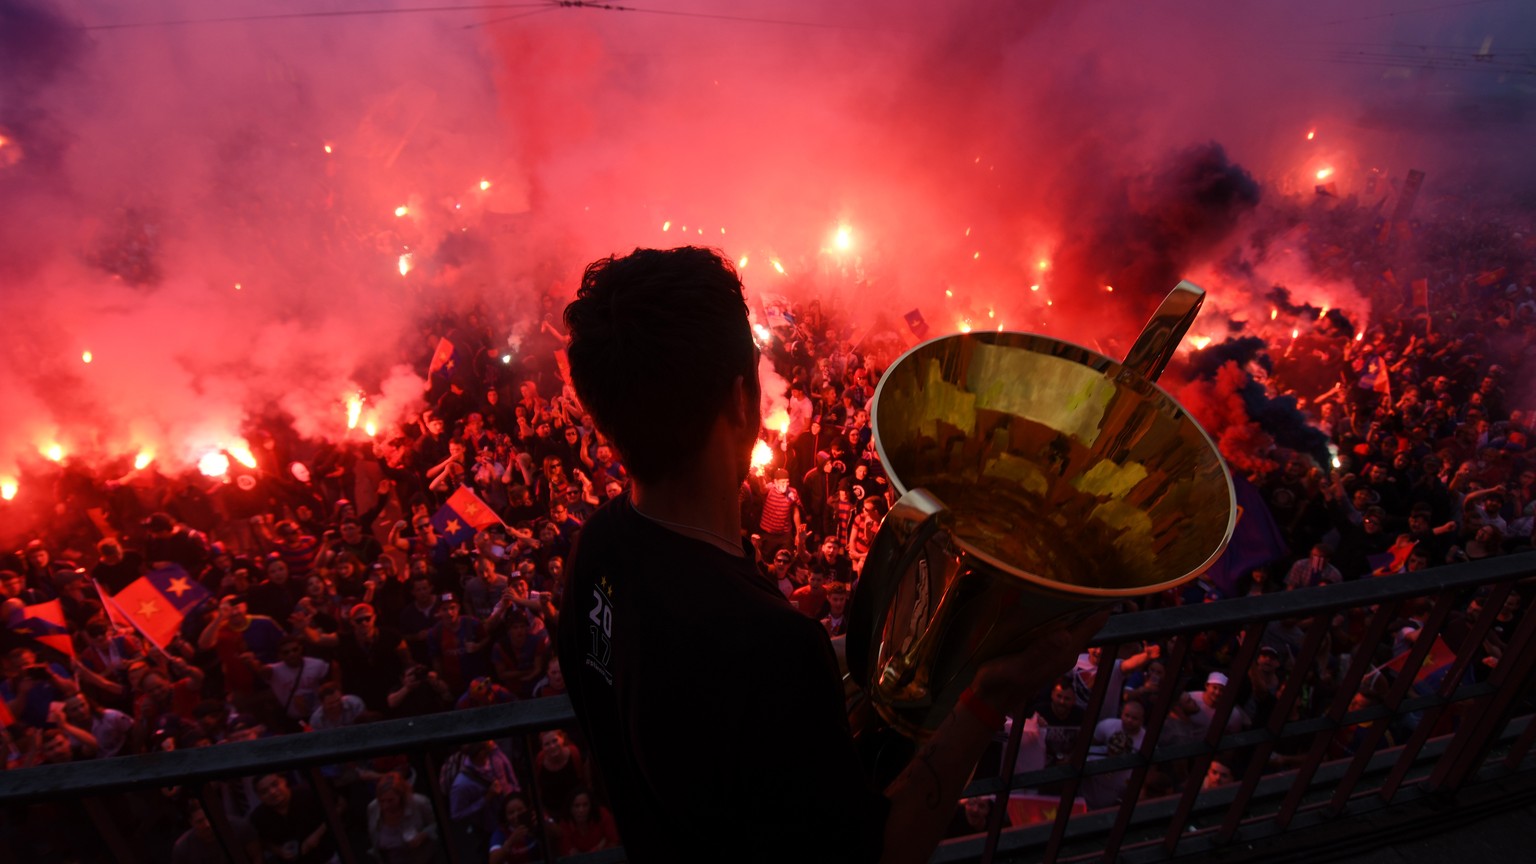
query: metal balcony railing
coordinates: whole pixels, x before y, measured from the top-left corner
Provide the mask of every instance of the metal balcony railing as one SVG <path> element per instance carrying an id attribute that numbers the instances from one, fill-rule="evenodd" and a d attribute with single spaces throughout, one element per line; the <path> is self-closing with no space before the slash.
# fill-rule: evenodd
<path id="1" fill-rule="evenodd" d="M 1523 614 L 1486 679 L 1468 684 L 1467 675 L 1504 601 L 1520 580 L 1536 576 L 1536 556 L 1513 556 L 1369 581 L 1115 616 L 1094 641 L 1104 648 L 1085 720 L 1065 764 L 974 781 L 966 795 L 993 797 L 990 831 L 941 844 L 935 862 L 1010 860 L 1161 860 L 1316 830 L 1333 820 L 1433 797 L 1445 813 L 1477 786 L 1532 771 L 1531 682 L 1536 660 L 1536 615 Z M 158 858 L 134 833 L 141 827 L 124 814 L 151 811 L 134 803 L 159 800 L 165 787 L 191 789 L 201 799 L 230 861 L 246 861 L 232 838 L 219 791 L 221 783 L 277 771 L 306 773 L 326 813 L 343 864 L 368 862 L 365 834 L 360 841 L 355 810 L 340 805 L 325 772 L 347 762 L 404 754 L 433 801 L 441 838 L 451 836 L 446 792 L 438 782 L 441 759 L 463 742 L 491 739 L 522 743 L 540 731 L 574 724 L 569 700 L 559 697 L 197 749 L 71 763 L 0 773 L 0 861 L 29 861 L 53 860 L 139 862 Z M 1225 669 L 1234 686 L 1249 674 L 1267 623 L 1282 619 L 1306 622 L 1304 639 L 1264 726 L 1224 735 L 1240 687 L 1226 687 L 1205 739 L 1174 744 L 1158 742 L 1169 710 L 1195 680 L 1195 641 L 1215 633 L 1237 646 Z M 1146 739 L 1134 753 L 1090 759 L 1090 742 L 1119 646 L 1149 639 L 1164 641 L 1167 672 L 1146 717 Z M 1454 610 L 1481 588 L 1483 613 L 1467 621 L 1454 659 L 1429 685 L 1406 673 L 1376 686 L 1380 703 L 1351 710 L 1350 705 L 1404 609 L 1419 609 L 1419 633 L 1401 668 L 1420 670 Z M 1334 694 L 1313 716 L 1292 717 L 1302 693 L 1317 686 L 1328 642 L 1340 617 L 1358 622 L 1356 643 L 1328 689 Z M 1088 811 L 1077 795 L 1085 780 L 1129 771 L 1121 805 Z M 1153 768 L 1192 778 L 1179 793 L 1154 797 L 1141 794 Z M 1202 791 L 1199 779 L 1218 753 L 1234 765 L 1237 782 Z M 1030 790 L 1039 821 L 1003 826 L 1018 790 Z M 1025 728 L 1017 722 L 1002 746 L 1001 766 L 1014 766 Z M 1342 728 L 1350 733 L 1352 754 L 1330 759 L 1328 750 Z M 1413 732 L 1387 747 L 1384 733 L 1411 716 Z M 570 859 L 590 862 L 623 860 L 621 848 Z M 1278 747 L 1294 755 L 1285 771 L 1267 770 Z M 522 779 L 536 812 L 543 812 L 528 776 Z M 444 861 L 459 861 L 452 844 L 444 843 Z M 38 840 L 65 830 L 61 846 Z M 1051 790 L 1052 804 L 1042 807 L 1040 790 Z"/>

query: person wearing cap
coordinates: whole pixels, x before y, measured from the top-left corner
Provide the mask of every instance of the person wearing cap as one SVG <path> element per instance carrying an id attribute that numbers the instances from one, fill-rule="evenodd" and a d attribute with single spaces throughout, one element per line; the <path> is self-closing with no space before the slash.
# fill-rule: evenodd
<path id="1" fill-rule="evenodd" d="M 455 698 L 464 692 L 471 679 L 487 674 L 490 670 L 484 650 L 488 647 L 484 628 L 480 620 L 472 616 L 462 615 L 459 600 L 452 594 L 439 595 L 435 609 L 437 621 L 428 632 L 426 642 L 429 661 L 434 670 L 447 685 Z"/>
<path id="2" fill-rule="evenodd" d="M 1215 709 L 1229 683 L 1229 677 L 1219 670 L 1208 673 L 1203 690 L 1184 692 L 1171 709 L 1159 743 L 1185 743 L 1203 740 L 1215 719 Z M 1226 733 L 1240 732 L 1246 726 L 1246 718 L 1241 708 L 1234 705 L 1227 721 Z"/>
<path id="3" fill-rule="evenodd" d="M 396 630 L 382 626 L 374 606 L 359 602 L 348 611 L 346 625 L 340 628 L 337 650 L 337 663 L 345 691 L 360 697 L 369 709 L 381 713 L 389 711 L 388 697 L 413 661 L 410 652 Z"/>
<path id="4" fill-rule="evenodd" d="M 762 554 L 766 557 L 772 556 L 779 550 L 785 548 L 795 548 L 803 523 L 802 509 L 798 492 L 790 488 L 788 471 L 780 467 L 773 472 L 772 479 L 765 490 L 759 522 L 759 531 L 762 537 Z"/>
<path id="5" fill-rule="evenodd" d="M 927 861 L 944 833 L 964 784 L 1008 714 L 1025 708 L 1030 695 L 1066 668 L 1104 618 L 1053 633 L 1022 653 L 983 664 L 969 690 L 893 782 L 881 789 L 866 772 L 853 745 L 836 658 L 824 627 L 796 611 L 775 587 L 761 578 L 743 534 L 740 494 L 762 426 L 758 357 L 739 277 L 728 262 L 711 249 L 639 250 L 590 265 L 566 314 L 570 376 L 582 403 L 623 456 L 633 481 L 628 492 L 604 505 L 585 525 L 570 562 L 564 616 L 583 625 L 560 627 L 559 650 L 570 696 L 597 767 L 603 773 L 628 860 L 636 863 L 717 860 L 726 848 L 734 861 Z M 677 686 L 681 657 L 688 658 L 688 678 L 704 686 Z M 771 527 L 793 536 L 793 507 Z"/>

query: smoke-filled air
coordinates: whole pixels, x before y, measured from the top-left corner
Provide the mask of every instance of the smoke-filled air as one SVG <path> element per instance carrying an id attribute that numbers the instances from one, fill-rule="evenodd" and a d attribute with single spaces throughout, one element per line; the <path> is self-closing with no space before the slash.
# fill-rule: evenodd
<path id="1" fill-rule="evenodd" d="M 755 311 L 814 300 L 841 316 L 853 342 L 886 330 L 915 342 L 905 316 L 915 310 L 932 334 L 995 328 L 1041 332 L 1121 357 L 1160 298 L 1182 278 L 1201 284 L 1210 296 L 1164 386 L 1194 403 L 1216 438 L 1254 422 L 1262 394 L 1243 409 L 1212 409 L 1248 382 L 1220 383 L 1220 364 L 1188 362 L 1193 351 L 1220 348 L 1249 363 L 1243 338 L 1279 351 L 1294 332 L 1327 326 L 1364 333 L 1391 309 L 1375 309 L 1352 276 L 1353 251 L 1319 249 L 1315 241 L 1336 214 L 1373 210 L 1389 221 L 1409 196 L 1409 171 L 1425 172 L 1406 218 L 1497 221 L 1525 232 L 1536 190 L 1531 159 L 1536 7 L 1520 1 L 1433 5 L 1417 0 L 1141 3 L 1124 0 L 825 3 L 802 0 L 637 0 L 638 5 L 526 2 L 455 5 L 379 0 L 140 2 L 0 0 L 0 480 L 10 492 L 53 462 L 77 461 L 114 477 L 153 465 L 169 474 L 248 452 L 255 423 L 280 418 L 303 438 L 361 442 L 418 412 L 443 313 L 475 309 L 504 338 L 508 363 L 566 301 L 587 262 L 639 246 L 714 245 L 738 264 Z M 1438 277 L 1408 250 L 1393 260 L 1399 281 Z M 1283 404 L 1261 424 L 1278 436 L 1290 421 Z"/>

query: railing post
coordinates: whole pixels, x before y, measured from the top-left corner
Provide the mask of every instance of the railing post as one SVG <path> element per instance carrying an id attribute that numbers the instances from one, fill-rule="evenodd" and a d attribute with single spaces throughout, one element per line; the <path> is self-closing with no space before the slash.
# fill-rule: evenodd
<path id="1" fill-rule="evenodd" d="M 131 844 L 127 842 L 111 813 L 98 797 L 90 796 L 80 800 L 95 826 L 99 836 L 105 841 L 110 851 L 120 864 L 135 864 L 139 860 Z"/>
<path id="2" fill-rule="evenodd" d="M 218 782 L 200 783 L 196 788 L 196 794 L 205 815 L 209 822 L 216 841 L 223 852 L 227 861 L 243 864 L 262 864 L 250 860 L 247 850 L 236 844 L 234 832 L 223 803 L 217 795 Z"/>
<path id="3" fill-rule="evenodd" d="M 1536 663 L 1536 615 L 1528 611 L 1489 679 L 1495 688 L 1492 694 L 1477 701 L 1467 720 L 1458 730 L 1449 747 L 1425 783 L 1427 790 L 1455 793 L 1475 766 L 1483 759 L 1495 738 L 1508 720 L 1507 713 L 1523 688 L 1511 685 L 1528 681 L 1532 668 Z"/>
<path id="4" fill-rule="evenodd" d="M 459 864 L 459 851 L 456 840 L 455 827 L 451 819 L 448 797 L 448 790 L 443 789 L 440 780 L 440 764 L 430 751 L 418 750 L 410 755 L 411 762 L 418 772 L 424 775 L 439 829 L 439 833 L 448 864 Z"/>
<path id="5" fill-rule="evenodd" d="M 1080 729 L 1069 760 L 1074 772 L 1063 784 L 1051 835 L 1046 852 L 1046 861 L 1054 861 L 1059 854 L 1075 800 L 1081 774 L 1092 739 L 1094 729 L 1105 698 L 1119 650 L 1118 643 L 1101 646 L 1099 660 L 1096 670 L 1094 687 L 1084 714 L 1084 727 Z M 990 845 L 996 845 L 989 837 Z"/>
<path id="6" fill-rule="evenodd" d="M 325 813 L 328 830 L 333 834 L 335 846 L 343 864 L 356 864 L 356 857 L 352 848 L 351 838 L 339 811 L 335 793 L 318 764 L 308 767 L 307 776 Z"/>
<path id="7" fill-rule="evenodd" d="M 1180 801 L 1165 833 L 1162 845 L 1165 853 L 1172 856 L 1184 831 L 1195 801 L 1202 790 L 1204 773 L 1219 751 L 1219 742 L 1225 734 L 1232 712 L 1236 706 L 1236 698 L 1261 641 L 1265 622 L 1253 621 L 1244 629 L 1241 646 L 1229 669 L 1229 679 L 1213 712 L 1212 720 L 1204 738 L 1205 750 L 1193 758 Z M 1327 630 L 1329 621 L 1319 616 L 1308 636 L 1308 642 L 1321 643 L 1322 635 Z"/>
<path id="8" fill-rule="evenodd" d="M 1396 616 L 1402 604 L 1398 601 L 1379 604 L 1364 635 L 1352 653 L 1348 672 L 1338 685 L 1338 689 L 1325 715 L 1332 726 L 1315 734 L 1313 743 L 1304 761 L 1297 771 L 1293 784 L 1275 817 L 1275 822 L 1281 829 L 1288 827 L 1322 760 L 1332 736 L 1336 730 L 1365 672 L 1366 662 L 1384 635 L 1389 624 Z"/>
<path id="9" fill-rule="evenodd" d="M 1282 685 L 1266 727 L 1269 737 L 1256 747 L 1237 793 L 1217 834 L 1220 843 L 1229 842 L 1236 832 L 1261 777 L 1269 756 L 1291 711 L 1301 694 L 1329 628 L 1315 626 L 1304 641 L 1299 655 L 1293 659 L 1293 668 Z"/>
<path id="10" fill-rule="evenodd" d="M 1483 609 L 1460 649 L 1445 679 L 1435 691 L 1444 700 L 1454 693 L 1496 618 L 1500 607 L 1514 586 L 1511 581 L 1499 584 L 1485 596 Z M 1419 724 L 1403 749 L 1403 755 L 1384 781 L 1377 794 L 1383 802 L 1390 803 L 1424 745 L 1428 740 L 1445 706 L 1445 702 L 1427 708 L 1422 712 Z"/>
<path id="11" fill-rule="evenodd" d="M 1106 864 L 1116 859 L 1126 834 L 1144 782 L 1152 764 L 1156 745 L 1168 714 L 1177 697 L 1180 678 L 1176 673 L 1166 673 L 1153 709 L 1145 722 L 1145 734 L 1138 752 L 1141 761 L 1133 770 L 1127 781 L 1115 822 L 1105 843 L 1101 859 Z M 1187 656 L 1191 638 L 1188 634 L 1178 634 L 1171 641 L 1171 646 L 1164 670 L 1180 670 Z"/>

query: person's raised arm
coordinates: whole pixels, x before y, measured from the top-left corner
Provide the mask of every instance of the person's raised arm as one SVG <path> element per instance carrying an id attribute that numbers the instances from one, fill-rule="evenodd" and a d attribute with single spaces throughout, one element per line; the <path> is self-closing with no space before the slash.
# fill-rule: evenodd
<path id="1" fill-rule="evenodd" d="M 1106 611 L 1073 627 L 1044 634 L 1024 652 L 985 663 L 954 709 L 885 792 L 892 804 L 884 830 L 882 864 L 925 863 L 944 835 L 962 791 L 979 759 L 1008 714 L 1021 714 L 1032 696 L 1069 667 L 1092 636 L 1100 629 L 1109 615 Z"/>

